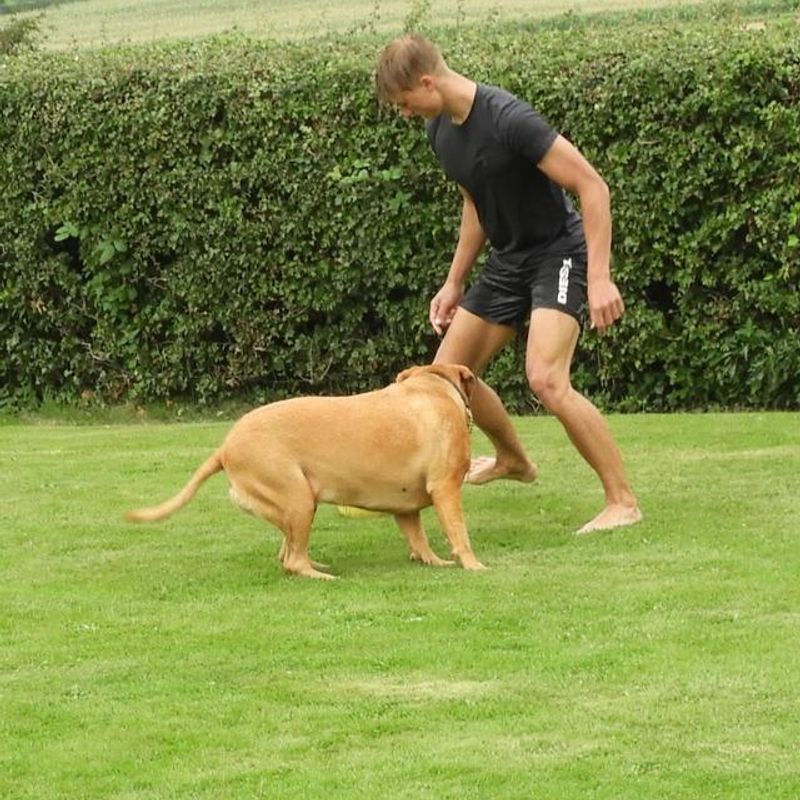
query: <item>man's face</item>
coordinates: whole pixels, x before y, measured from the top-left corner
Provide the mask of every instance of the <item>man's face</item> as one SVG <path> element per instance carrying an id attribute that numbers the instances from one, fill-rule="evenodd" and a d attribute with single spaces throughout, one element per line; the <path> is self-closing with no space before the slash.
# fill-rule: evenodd
<path id="1" fill-rule="evenodd" d="M 442 112 L 442 100 L 431 79 L 427 76 L 422 76 L 417 85 L 410 89 L 397 92 L 391 98 L 391 102 L 403 117 L 410 118 L 418 116 L 428 120 L 434 118 Z"/>

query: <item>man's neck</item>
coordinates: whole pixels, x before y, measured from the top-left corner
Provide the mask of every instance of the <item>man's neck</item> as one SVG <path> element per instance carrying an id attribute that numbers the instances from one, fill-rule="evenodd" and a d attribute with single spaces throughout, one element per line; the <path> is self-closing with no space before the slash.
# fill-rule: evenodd
<path id="1" fill-rule="evenodd" d="M 455 125 L 460 125 L 464 123 L 472 110 L 477 90 L 477 83 L 457 73 L 450 71 L 439 86 L 444 102 L 443 110 Z"/>

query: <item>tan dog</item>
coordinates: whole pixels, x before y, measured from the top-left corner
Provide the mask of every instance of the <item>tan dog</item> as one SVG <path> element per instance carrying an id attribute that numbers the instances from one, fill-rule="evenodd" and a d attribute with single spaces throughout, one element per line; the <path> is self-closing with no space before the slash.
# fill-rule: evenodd
<path id="1" fill-rule="evenodd" d="M 470 398 L 475 379 L 468 367 L 454 365 L 413 367 L 399 374 L 395 383 L 381 390 L 345 397 L 305 397 L 276 402 L 251 411 L 236 423 L 218 450 L 198 469 L 180 493 L 158 506 L 130 512 L 125 517 L 135 521 L 151 521 L 166 517 L 185 505 L 208 477 L 224 469 L 230 483 L 230 496 L 237 506 L 275 525 L 285 534 L 279 557 L 286 571 L 303 576 L 331 578 L 309 559 L 308 545 L 312 522 L 318 503 L 330 503 L 392 512 L 407 541 L 411 559 L 438 566 L 454 563 L 442 560 L 432 551 L 421 523 L 419 510 L 433 504 L 452 551 L 463 567 L 473 570 L 484 568 L 471 551 L 461 504 L 461 486 L 470 464 Z"/>

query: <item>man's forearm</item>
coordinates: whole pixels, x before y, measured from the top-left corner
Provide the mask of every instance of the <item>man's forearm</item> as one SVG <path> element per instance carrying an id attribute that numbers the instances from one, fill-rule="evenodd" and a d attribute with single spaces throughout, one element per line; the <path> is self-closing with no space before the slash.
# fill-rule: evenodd
<path id="1" fill-rule="evenodd" d="M 581 212 L 583 217 L 585 236 L 587 245 L 588 273 L 587 277 L 590 283 L 596 280 L 609 280 L 611 275 L 610 260 L 612 227 L 610 209 L 610 195 L 607 185 L 602 181 L 592 185 L 590 189 L 585 191 L 581 197 Z"/>

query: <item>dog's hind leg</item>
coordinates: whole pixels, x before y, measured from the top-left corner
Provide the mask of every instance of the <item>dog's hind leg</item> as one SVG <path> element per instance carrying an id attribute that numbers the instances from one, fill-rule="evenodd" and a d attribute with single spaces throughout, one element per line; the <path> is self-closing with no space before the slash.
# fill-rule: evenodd
<path id="1" fill-rule="evenodd" d="M 265 487 L 255 483 L 239 483 L 234 490 L 240 504 L 250 512 L 279 528 L 284 537 L 279 553 L 279 558 L 284 569 L 292 574 L 323 579 L 332 579 L 334 576 L 319 571 L 309 558 L 308 546 L 312 522 L 316 511 L 316 501 L 310 488 L 302 475 L 296 479 L 286 476 L 280 485 Z"/>
<path id="2" fill-rule="evenodd" d="M 310 559 L 308 548 L 311 526 L 315 511 L 313 503 L 307 508 L 295 505 L 284 510 L 282 522 L 280 526 L 285 536 L 282 561 L 283 567 L 287 572 L 304 577 L 332 580 L 334 576 L 317 569 Z"/>
<path id="3" fill-rule="evenodd" d="M 281 540 L 281 548 L 278 552 L 278 561 L 280 561 L 282 566 L 288 552 L 286 544 L 286 537 L 284 536 Z M 315 569 L 319 569 L 323 570 L 330 569 L 330 564 L 320 564 L 320 562 L 312 560 L 311 565 Z"/>
<path id="4" fill-rule="evenodd" d="M 286 536 L 284 534 L 278 556 L 279 561 L 283 566 L 287 555 L 288 549 Z M 327 570 L 331 567 L 325 564 L 312 560 L 310 562 L 313 567 L 318 570 Z"/>
<path id="5" fill-rule="evenodd" d="M 435 554 L 431 548 L 427 537 L 422 526 L 419 511 L 402 514 L 395 514 L 395 520 L 406 539 L 409 547 L 409 554 L 411 560 L 434 566 L 450 566 L 456 562 L 442 559 Z"/>
<path id="6" fill-rule="evenodd" d="M 449 540 L 453 554 L 465 569 L 474 570 L 485 569 L 484 565 L 479 562 L 472 551 L 464 517 L 460 494 L 461 484 L 460 480 L 451 480 L 432 486 L 430 490 L 435 510 L 443 530 Z"/>

